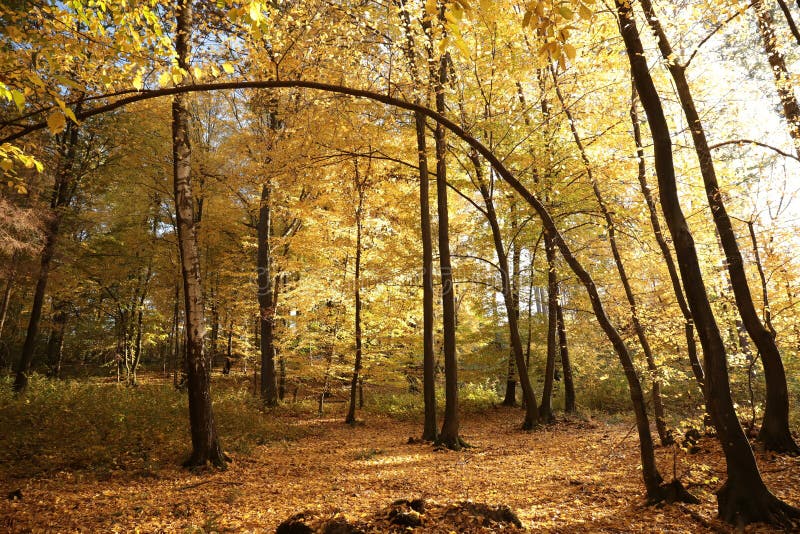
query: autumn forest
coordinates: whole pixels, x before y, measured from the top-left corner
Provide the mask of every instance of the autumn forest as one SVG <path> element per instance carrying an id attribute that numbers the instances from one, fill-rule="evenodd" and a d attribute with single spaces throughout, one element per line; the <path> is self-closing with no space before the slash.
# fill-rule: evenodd
<path id="1" fill-rule="evenodd" d="M 0 4 L 0 530 L 14 532 L 265 532 L 292 533 L 443 532 L 765 532 L 800 529 L 800 259 L 800 103 L 800 3 L 787 0 L 497 0 L 215 0 L 7 0 Z"/>

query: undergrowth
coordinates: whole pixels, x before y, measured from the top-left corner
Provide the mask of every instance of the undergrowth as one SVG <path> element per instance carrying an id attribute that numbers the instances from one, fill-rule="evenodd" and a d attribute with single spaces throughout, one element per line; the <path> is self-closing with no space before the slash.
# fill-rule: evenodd
<path id="1" fill-rule="evenodd" d="M 131 472 L 146 476 L 155 476 L 158 469 L 168 465 L 177 465 L 188 456 L 190 444 L 187 395 L 168 384 L 144 384 L 137 387 L 127 387 L 113 383 L 101 383 L 71 380 L 53 380 L 34 375 L 24 396 L 15 398 L 11 390 L 11 380 L 6 377 L 0 379 L 0 440 L 0 473 L 8 477 L 25 477 L 60 471 L 78 471 L 101 478 L 113 472 Z M 215 416 L 224 451 L 247 455 L 253 447 L 273 440 L 297 438 L 302 431 L 286 422 L 280 411 L 264 413 L 259 402 L 247 391 L 222 383 L 212 386 Z"/>

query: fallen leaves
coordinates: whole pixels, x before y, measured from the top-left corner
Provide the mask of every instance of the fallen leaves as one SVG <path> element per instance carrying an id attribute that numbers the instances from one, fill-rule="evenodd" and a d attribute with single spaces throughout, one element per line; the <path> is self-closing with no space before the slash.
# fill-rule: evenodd
<path id="1" fill-rule="evenodd" d="M 0 488 L 7 493 L 19 488 L 24 499 L 0 502 L 0 523 L 12 531 L 51 531 L 156 532 L 160 531 L 249 532 L 273 532 L 283 520 L 302 512 L 318 517 L 341 517 L 350 522 L 377 525 L 389 515 L 387 504 L 399 499 L 420 498 L 430 505 L 422 532 L 435 532 L 433 524 L 461 533 L 472 527 L 507 532 L 506 527 L 484 526 L 487 514 L 469 510 L 462 518 L 464 506 L 507 506 L 516 513 L 526 529 L 539 532 L 708 532 L 730 530 L 716 519 L 715 477 L 724 480 L 724 462 L 715 441 L 703 437 L 699 454 L 690 455 L 667 448 L 657 449 L 662 473 L 671 473 L 674 459 L 685 484 L 701 499 L 701 505 L 645 507 L 636 439 L 626 435 L 629 426 L 595 421 L 590 426 L 562 423 L 531 433 L 518 431 L 519 410 L 500 408 L 465 420 L 462 434 L 474 447 L 461 453 L 434 451 L 431 445 L 405 442 L 421 430 L 417 424 L 376 417 L 355 428 L 342 424 L 339 418 L 298 420 L 308 434 L 294 442 L 272 442 L 236 456 L 227 470 L 192 473 L 175 466 L 159 467 L 150 478 L 122 470 L 103 480 L 68 471 L 42 473 L 32 478 L 8 478 L 4 465 Z M 773 491 L 795 505 L 800 501 L 796 480 L 800 472 L 800 459 L 781 456 L 758 456 L 765 478 Z M 461 504 L 457 517 L 446 517 L 448 507 Z M 764 526 L 749 526 L 746 532 L 769 532 Z"/>

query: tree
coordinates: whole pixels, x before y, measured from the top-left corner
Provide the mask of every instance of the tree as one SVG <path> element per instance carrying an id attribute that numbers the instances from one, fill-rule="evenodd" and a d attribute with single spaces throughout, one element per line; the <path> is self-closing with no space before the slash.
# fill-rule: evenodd
<path id="1" fill-rule="evenodd" d="M 189 115 L 185 95 L 176 95 L 172 101 L 173 166 L 174 194 L 178 237 L 183 279 L 183 290 L 186 322 L 187 366 L 190 423 L 192 439 L 192 452 L 185 465 L 189 467 L 200 467 L 209 463 L 222 468 L 227 461 L 218 440 L 210 393 L 210 364 L 204 352 L 205 321 L 200 268 L 194 212 L 195 208 L 191 180 L 191 152 L 189 136 Z M 193 13 L 191 0 L 179 0 L 176 21 L 175 49 L 177 54 L 179 67 L 188 74 Z"/>
<path id="2" fill-rule="evenodd" d="M 785 372 L 781 356 L 774 337 L 758 316 L 750 290 L 742 256 L 717 178 L 714 163 L 701 120 L 696 108 L 685 73 L 687 65 L 678 62 L 649 0 L 642 0 L 642 5 L 652 29 L 658 38 L 660 51 L 668 63 L 668 67 L 676 86 L 681 105 L 688 122 L 698 159 L 708 202 L 726 259 L 726 264 L 740 317 L 745 328 L 760 354 L 764 367 L 767 386 L 767 402 L 759 438 L 769 449 L 783 452 L 800 453 L 800 449 L 793 439 L 789 427 L 789 403 Z"/>
<path id="3" fill-rule="evenodd" d="M 800 515 L 800 511 L 782 502 L 769 491 L 761 478 L 753 453 L 741 427 L 730 394 L 725 347 L 708 300 L 693 238 L 680 205 L 677 191 L 669 130 L 660 99 L 650 74 L 630 4 L 617 1 L 616 5 L 620 31 L 624 40 L 628 57 L 638 93 L 648 118 L 655 151 L 655 169 L 658 177 L 661 205 L 673 241 L 688 302 L 698 329 L 705 359 L 707 393 L 710 403 L 709 410 L 727 461 L 728 478 L 717 494 L 719 514 L 724 521 L 737 524 L 763 521 L 775 524 L 789 524 Z"/>

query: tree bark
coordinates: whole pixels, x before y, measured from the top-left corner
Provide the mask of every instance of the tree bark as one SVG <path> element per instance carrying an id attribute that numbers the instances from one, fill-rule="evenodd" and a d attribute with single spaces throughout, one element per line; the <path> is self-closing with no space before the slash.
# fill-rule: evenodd
<path id="1" fill-rule="evenodd" d="M 730 393 L 725 347 L 708 299 L 693 239 L 680 205 L 672 156 L 672 145 L 668 126 L 659 97 L 650 74 L 630 3 L 616 0 L 619 24 L 639 96 L 648 118 L 654 145 L 655 165 L 662 208 L 673 240 L 686 294 L 704 351 L 709 408 L 726 458 L 728 479 L 717 493 L 719 514 L 722 519 L 733 524 L 745 524 L 761 521 L 786 525 L 799 515 L 800 511 L 787 505 L 771 494 L 761 478 L 752 450 L 740 425 Z"/>
<path id="2" fill-rule="evenodd" d="M 435 379 L 434 326 L 433 250 L 433 245 L 430 216 L 429 189 L 429 183 L 425 125 L 425 117 L 419 113 L 415 113 L 416 137 L 417 141 L 420 187 L 420 216 L 422 251 L 423 315 L 423 383 L 424 415 L 423 440 L 434 441 L 438 438 Z"/>
<path id="3" fill-rule="evenodd" d="M 260 390 L 261 398 L 266 406 L 276 406 L 278 402 L 277 381 L 275 366 L 274 332 L 275 310 L 273 306 L 274 292 L 272 285 L 271 246 L 270 240 L 272 228 L 271 213 L 271 185 L 266 183 L 262 187 L 257 228 L 258 235 L 257 258 L 258 301 L 260 316 L 260 347 L 261 363 Z"/>
<path id="4" fill-rule="evenodd" d="M 184 288 L 184 300 L 186 321 L 187 373 L 192 453 L 185 463 L 186 467 L 200 467 L 209 463 L 223 468 L 227 460 L 219 444 L 214 417 L 210 392 L 210 363 L 204 353 L 205 324 L 199 256 L 194 214 L 194 203 L 191 184 L 191 156 L 189 126 L 189 113 L 185 95 L 176 95 L 173 100 L 172 109 L 173 161 L 174 193 L 178 237 Z M 175 47 L 177 55 L 178 66 L 188 73 L 193 12 L 191 0 L 179 0 L 177 10 Z"/>
<path id="5" fill-rule="evenodd" d="M 725 255 L 732 288 L 741 320 L 761 356 L 766 382 L 766 404 L 764 416 L 758 439 L 770 450 L 800 454 L 800 449 L 793 439 L 789 427 L 789 403 L 787 382 L 781 356 L 774 337 L 764 326 L 757 314 L 744 267 L 744 263 L 717 179 L 711 154 L 700 117 L 696 109 L 686 77 L 684 66 L 675 61 L 671 47 L 649 0 L 641 0 L 647 19 L 658 38 L 660 51 L 667 62 L 685 115 L 690 128 L 699 163 L 708 201 Z"/>

